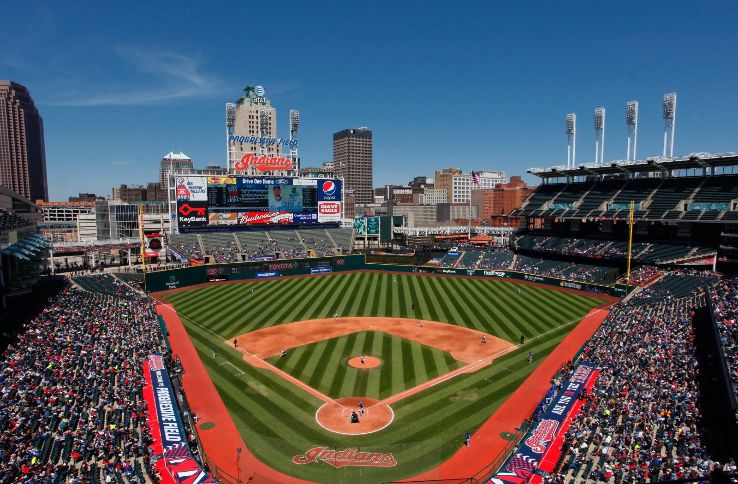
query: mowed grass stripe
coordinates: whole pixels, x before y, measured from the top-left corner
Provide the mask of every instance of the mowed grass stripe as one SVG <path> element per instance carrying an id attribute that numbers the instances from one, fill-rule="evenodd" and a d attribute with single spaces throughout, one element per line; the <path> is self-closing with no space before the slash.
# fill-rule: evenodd
<path id="1" fill-rule="evenodd" d="M 526 318 L 524 323 L 518 315 L 513 316 L 508 306 L 504 301 L 511 300 L 516 296 L 516 290 L 509 285 L 503 284 L 488 285 L 490 298 L 494 303 L 499 312 L 514 317 L 517 321 L 517 326 L 523 325 L 527 326 L 527 332 L 535 334 L 539 334 L 545 331 L 546 327 L 534 322 L 537 318 Z M 527 301 L 528 305 L 526 309 L 530 312 L 536 312 L 542 319 L 543 317 L 532 298 Z M 515 339 L 516 335 L 513 333 L 511 340 Z"/>
<path id="2" fill-rule="evenodd" d="M 336 313 L 337 311 L 340 318 L 346 316 L 346 306 L 351 302 L 353 298 L 357 297 L 358 292 L 357 289 L 361 280 L 359 277 L 352 277 L 350 283 L 347 290 L 347 294 L 351 295 L 351 297 L 339 297 L 335 294 L 330 295 L 337 299 L 338 303 L 339 303 L 336 309 Z"/>
<path id="3" fill-rule="evenodd" d="M 367 386 L 365 392 L 366 395 L 379 395 L 380 385 L 380 379 L 383 371 L 386 365 L 386 361 L 383 361 L 380 367 L 368 373 Z M 386 334 L 378 331 L 373 340 L 373 344 L 370 350 L 370 354 L 380 358 L 382 358 L 383 352 L 383 342 L 384 344 Z"/>
<path id="4" fill-rule="evenodd" d="M 358 373 L 356 382 L 354 386 L 353 395 L 358 396 L 366 395 L 366 392 L 368 384 L 368 380 L 371 370 L 363 369 L 358 369 L 357 372 Z M 368 355 L 370 352 L 374 344 L 374 339 L 378 336 L 377 332 L 369 331 L 371 332 L 366 332 L 366 335 L 360 355 Z"/>
<path id="5" fill-rule="evenodd" d="M 309 296 L 319 290 L 324 283 L 322 280 L 312 281 L 308 278 L 285 282 L 300 282 L 297 284 L 291 284 L 291 290 L 286 293 L 282 292 L 279 293 L 279 298 L 271 301 L 267 304 L 262 304 L 255 309 L 259 311 L 260 323 L 260 328 L 271 326 L 278 322 L 283 322 L 288 320 L 286 316 L 290 311 L 297 311 L 299 308 L 299 304 L 306 300 Z"/>
<path id="6" fill-rule="evenodd" d="M 357 290 L 358 292 L 352 295 L 350 299 L 350 305 L 345 310 L 347 316 L 358 316 L 366 313 L 367 311 L 366 306 L 369 301 L 367 293 L 369 289 L 368 281 L 370 274 L 368 273 L 362 273 L 358 275 L 359 283 Z"/>
<path id="7" fill-rule="evenodd" d="M 260 328 L 264 326 L 263 321 L 264 312 L 265 308 L 272 306 L 279 301 L 287 297 L 295 291 L 301 291 L 311 287 L 310 282 L 302 278 L 301 280 L 291 281 L 283 286 L 266 285 L 261 291 L 255 290 L 254 294 L 247 293 L 249 298 L 247 303 L 237 307 L 234 311 L 232 315 L 221 323 L 215 326 L 216 330 L 225 332 L 229 334 L 238 334 Z M 251 314 L 251 318 L 247 317 Z"/>
<path id="8" fill-rule="evenodd" d="M 263 307 L 260 313 L 263 323 L 261 327 L 269 327 L 279 322 L 283 322 L 286 320 L 280 317 L 281 314 L 287 314 L 292 309 L 299 311 L 298 307 L 306 303 L 309 299 L 310 295 L 319 293 L 326 281 L 318 277 L 316 281 L 310 281 L 309 277 L 299 281 L 308 281 L 313 283 L 297 291 L 285 294 L 273 304 Z"/>
<path id="9" fill-rule="evenodd" d="M 421 291 L 419 283 L 419 277 L 410 277 L 411 285 L 411 292 L 414 296 L 415 310 L 415 317 L 422 320 L 426 320 L 430 319 L 429 304 L 423 292 Z"/>
<path id="10" fill-rule="evenodd" d="M 336 377 L 331 381 L 326 381 L 328 388 L 327 394 L 330 396 L 335 396 L 339 395 L 343 382 L 345 378 L 346 369 L 341 374 L 337 373 Z M 344 346 L 345 349 L 348 354 L 351 354 L 355 345 L 355 342 L 357 337 L 357 333 L 352 333 L 345 337 L 346 342 Z"/>
<path id="11" fill-rule="evenodd" d="M 455 297 L 451 297 L 451 303 L 465 323 L 468 328 L 485 332 L 485 329 L 480 320 L 480 316 L 477 311 L 478 307 L 470 300 L 464 290 L 453 290 L 449 280 L 445 278 L 436 278 L 444 293 L 451 294 L 456 293 Z"/>
<path id="12" fill-rule="evenodd" d="M 421 289 L 425 295 L 427 300 L 431 301 L 431 319 L 434 321 L 445 322 L 449 322 L 449 318 L 445 313 L 443 309 L 443 303 L 444 299 L 439 299 L 439 295 L 433 292 L 432 281 L 435 277 L 429 276 L 427 277 L 423 277 L 419 279 Z M 459 321 L 459 325 L 463 325 L 463 322 Z"/>
<path id="13" fill-rule="evenodd" d="M 499 302 L 493 293 L 487 290 L 480 284 L 473 284 L 477 281 L 466 280 L 464 286 L 476 301 L 478 301 L 480 312 L 486 320 L 484 323 L 489 333 L 504 339 L 511 340 L 514 338 L 520 324 L 518 317 L 509 312 L 499 305 Z"/>
<path id="14" fill-rule="evenodd" d="M 347 397 L 354 396 L 354 388 L 358 374 L 358 369 L 347 367 L 342 379 L 341 386 L 338 395 L 342 397 Z M 360 353 L 366 337 L 366 332 L 355 333 L 356 337 L 350 350 L 350 354 L 355 355 Z M 336 365 L 336 362 L 332 363 Z"/>
<path id="15" fill-rule="evenodd" d="M 334 278 L 326 278 L 331 280 L 325 285 L 321 286 L 321 292 L 311 300 L 306 301 L 309 305 L 303 314 L 310 315 L 310 317 L 301 316 L 303 317 L 295 316 L 299 319 L 315 319 L 332 317 L 333 313 L 328 306 L 328 298 L 332 295 L 338 298 L 337 294 L 340 294 L 341 287 L 346 284 L 347 280 L 338 277 Z"/>
<path id="16" fill-rule="evenodd" d="M 424 363 L 422 346 L 415 342 L 411 342 L 410 345 L 412 366 L 413 364 L 414 375 L 413 386 L 428 380 L 429 376 L 426 370 L 425 363 Z"/>
<path id="17" fill-rule="evenodd" d="M 325 291 L 327 287 L 337 283 L 337 281 L 330 281 L 321 279 L 305 289 L 296 293 L 287 295 L 285 299 L 268 319 L 269 324 L 272 325 L 282 322 L 292 321 L 295 319 L 300 319 L 300 315 L 304 313 L 306 306 L 310 304 L 318 295 Z"/>

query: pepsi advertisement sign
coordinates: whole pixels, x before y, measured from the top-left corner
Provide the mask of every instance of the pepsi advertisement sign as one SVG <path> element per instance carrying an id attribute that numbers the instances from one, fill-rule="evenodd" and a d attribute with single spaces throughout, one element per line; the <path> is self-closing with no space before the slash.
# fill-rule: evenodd
<path id="1" fill-rule="evenodd" d="M 317 180 L 317 189 L 318 201 L 328 201 L 341 202 L 341 180 Z"/>

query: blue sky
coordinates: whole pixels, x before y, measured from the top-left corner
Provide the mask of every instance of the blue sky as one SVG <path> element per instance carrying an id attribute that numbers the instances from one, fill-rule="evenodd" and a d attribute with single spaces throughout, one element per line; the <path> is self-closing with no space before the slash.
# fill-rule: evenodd
<path id="1" fill-rule="evenodd" d="M 57 201 L 84 190 L 109 195 L 112 186 L 156 181 L 159 160 L 168 150 L 185 151 L 199 167 L 213 161 L 224 164 L 224 103 L 235 100 L 247 83 L 261 83 L 278 109 L 280 134 L 285 134 L 289 108 L 302 111 L 301 154 L 304 165 L 315 165 L 332 158 L 332 133 L 348 127 L 368 126 L 374 131 L 375 185 L 407 182 L 415 175 L 432 176 L 434 168 L 456 166 L 465 169 L 502 169 L 510 175 L 523 174 L 527 168 L 565 163 L 567 149 L 562 120 L 567 112 L 578 113 L 577 161 L 594 159 L 593 109 L 599 105 L 607 108 L 606 159 L 624 159 L 626 147 L 624 105 L 630 99 L 640 100 L 638 158 L 660 153 L 662 138 L 661 102 L 664 92 L 678 92 L 675 153 L 738 151 L 738 42 L 734 28 L 738 20 L 738 1 L 509 2 L 435 1 L 399 2 L 223 2 L 163 3 L 40 2 L 12 1 L 4 3 L 0 43 L 0 77 L 27 85 L 44 117 L 50 196 Z"/>

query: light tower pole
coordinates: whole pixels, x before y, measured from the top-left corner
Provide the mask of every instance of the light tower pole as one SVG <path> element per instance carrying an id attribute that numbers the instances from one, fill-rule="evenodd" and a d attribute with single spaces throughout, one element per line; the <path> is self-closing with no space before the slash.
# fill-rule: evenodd
<path id="1" fill-rule="evenodd" d="M 290 110 L 289 114 L 290 120 L 290 155 L 293 161 L 295 173 L 299 173 L 299 159 L 297 145 L 292 142 L 297 140 L 297 134 L 299 129 L 300 119 L 300 115 L 299 111 L 295 110 Z"/>
<path id="2" fill-rule="evenodd" d="M 595 142 L 596 153 L 595 154 L 595 164 L 600 167 L 604 162 L 605 127 L 605 107 L 600 107 L 595 109 L 594 114 Z"/>
<path id="3" fill-rule="evenodd" d="M 673 159 L 675 126 L 676 108 L 676 93 L 674 92 L 664 94 L 662 114 L 664 121 L 664 134 L 663 151 L 662 156 L 667 158 L 667 145 L 668 147 L 668 157 Z"/>
<path id="4" fill-rule="evenodd" d="M 639 108 L 638 101 L 629 101 L 626 105 L 626 111 L 625 115 L 626 119 L 627 135 L 627 150 L 626 159 L 627 161 L 636 160 L 637 139 L 638 125 L 638 110 Z M 632 158 L 631 155 L 631 146 L 632 148 Z"/>
<path id="5" fill-rule="evenodd" d="M 232 103 L 226 103 L 226 141 L 227 169 L 229 174 L 233 173 L 233 165 L 235 162 L 233 153 L 235 149 L 233 147 L 235 143 L 230 140 L 230 136 L 234 134 L 235 126 L 235 120 L 236 104 Z"/>
<path id="6" fill-rule="evenodd" d="M 567 150 L 567 167 L 570 168 L 576 165 L 576 113 L 571 113 L 566 115 L 565 120 L 565 131 L 568 137 Z"/>

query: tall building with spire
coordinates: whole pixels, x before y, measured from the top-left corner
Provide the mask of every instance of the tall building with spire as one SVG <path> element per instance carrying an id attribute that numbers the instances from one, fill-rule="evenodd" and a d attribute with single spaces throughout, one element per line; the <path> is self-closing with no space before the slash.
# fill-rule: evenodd
<path id="1" fill-rule="evenodd" d="M 0 80 L 0 185 L 9 189 L 32 201 L 41 200 L 48 201 L 48 189 L 45 152 L 43 121 L 27 88 L 12 81 Z"/>
<path id="2" fill-rule="evenodd" d="M 278 176 L 297 176 L 297 163 L 292 163 L 292 168 L 279 169 L 280 164 L 285 165 L 285 158 L 290 158 L 283 153 L 289 154 L 289 145 L 280 144 L 277 134 L 277 112 L 270 99 L 265 96 L 264 87 L 248 85 L 244 90 L 244 94 L 234 103 L 226 103 L 226 128 L 228 160 L 228 172 L 251 176 L 273 175 Z M 257 162 L 257 158 L 265 156 L 261 162 Z M 265 169 L 268 163 L 273 169 Z"/>

